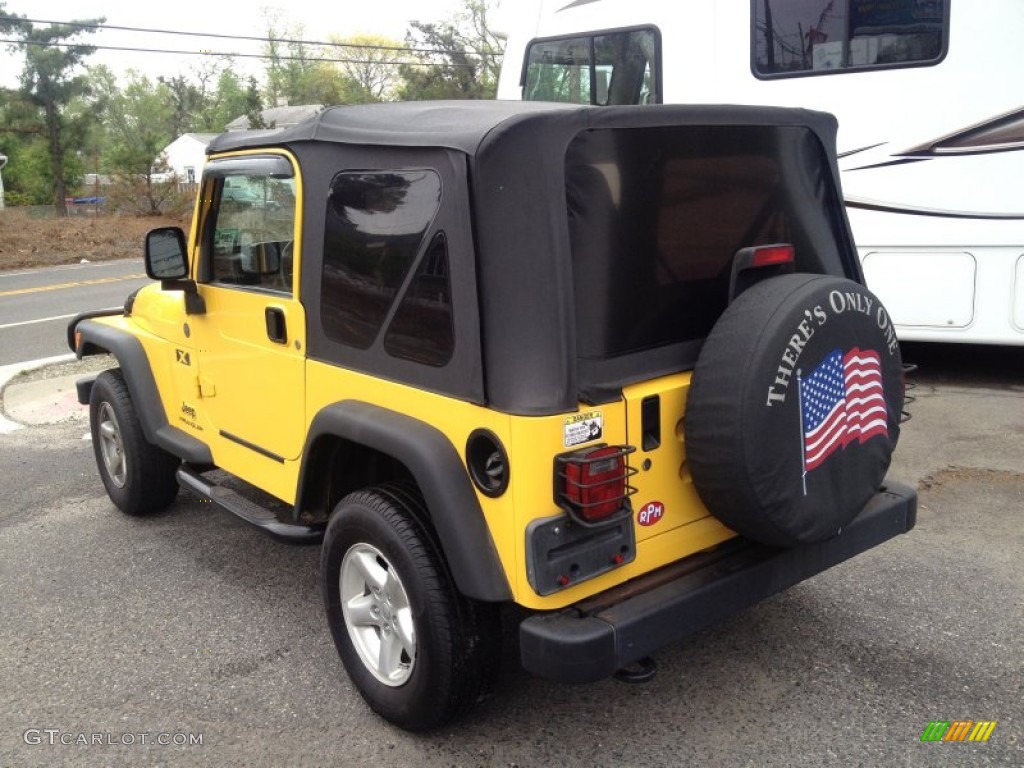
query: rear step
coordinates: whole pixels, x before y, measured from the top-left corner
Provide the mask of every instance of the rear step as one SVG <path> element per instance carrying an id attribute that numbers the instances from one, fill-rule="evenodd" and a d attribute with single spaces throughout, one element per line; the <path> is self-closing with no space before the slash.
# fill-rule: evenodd
<path id="1" fill-rule="evenodd" d="M 190 466 L 182 465 L 177 472 L 177 478 L 180 485 L 211 501 L 221 507 L 276 538 L 293 544 L 319 544 L 324 534 L 324 527 L 312 526 L 282 522 L 274 513 L 246 498 L 231 489 L 211 482 Z"/>

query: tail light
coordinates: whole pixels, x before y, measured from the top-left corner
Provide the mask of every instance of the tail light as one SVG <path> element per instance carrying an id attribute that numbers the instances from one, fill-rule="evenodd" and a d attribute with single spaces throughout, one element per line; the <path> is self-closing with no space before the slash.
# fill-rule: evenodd
<path id="1" fill-rule="evenodd" d="M 759 246 L 752 249 L 751 260 L 751 267 L 755 268 L 795 262 L 795 250 L 793 246 L 789 244 L 778 244 L 780 245 L 763 246 Z"/>
<path id="2" fill-rule="evenodd" d="M 731 267 L 729 294 L 730 302 L 757 282 L 777 275 L 790 273 L 795 270 L 795 249 L 792 244 L 784 243 L 748 247 L 740 249 L 735 255 Z"/>
<path id="3" fill-rule="evenodd" d="M 636 469 L 629 467 L 626 457 L 637 449 L 631 446 L 610 446 L 600 445 L 558 456 L 556 460 L 555 495 L 557 503 L 575 520 L 582 525 L 591 526 L 632 515 L 628 497 L 637 490 L 628 484 L 628 478 L 637 473 Z"/>

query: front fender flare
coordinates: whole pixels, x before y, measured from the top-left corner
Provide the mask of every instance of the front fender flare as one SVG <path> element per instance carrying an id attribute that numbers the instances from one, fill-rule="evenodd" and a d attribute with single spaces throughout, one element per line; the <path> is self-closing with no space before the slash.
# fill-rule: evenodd
<path id="1" fill-rule="evenodd" d="M 313 419 L 307 438 L 299 484 L 299 498 L 310 479 L 306 473 L 314 471 L 316 442 L 322 437 L 338 437 L 390 456 L 404 465 L 412 475 L 424 497 L 430 517 L 457 586 L 462 593 L 471 598 L 494 602 L 510 600 L 512 595 L 487 524 L 465 467 L 456 449 L 441 431 L 410 416 L 360 401 L 346 400 L 326 406 Z"/>
<path id="2" fill-rule="evenodd" d="M 130 333 L 93 320 L 76 318 L 69 326 L 69 337 L 80 334 L 80 342 L 76 351 L 78 357 L 101 350 L 109 352 L 115 356 L 124 377 L 147 441 L 190 463 L 201 465 L 212 465 L 213 460 L 208 446 L 185 432 L 169 424 L 157 384 L 153 375 L 148 357 L 140 341 Z"/>

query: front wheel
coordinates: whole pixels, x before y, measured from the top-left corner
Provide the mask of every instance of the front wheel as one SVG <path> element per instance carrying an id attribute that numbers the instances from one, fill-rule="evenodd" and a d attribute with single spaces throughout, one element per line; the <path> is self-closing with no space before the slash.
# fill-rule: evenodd
<path id="1" fill-rule="evenodd" d="M 407 730 L 418 731 L 442 725 L 467 711 L 487 691 L 496 671 L 500 639 L 500 623 L 496 606 L 471 601 L 457 592 L 436 543 L 421 521 L 426 519 L 418 495 L 399 486 L 380 486 L 350 494 L 339 503 L 326 531 L 321 560 L 321 579 L 328 621 L 338 652 L 352 681 L 371 708 L 387 720 Z"/>
<path id="2" fill-rule="evenodd" d="M 90 429 L 95 457 L 100 476 L 110 498 L 119 509 L 130 515 L 142 515 L 163 509 L 173 502 L 178 492 L 176 472 L 181 460 L 146 440 L 139 418 L 120 369 L 112 369 L 100 374 L 93 385 L 90 400 Z"/>

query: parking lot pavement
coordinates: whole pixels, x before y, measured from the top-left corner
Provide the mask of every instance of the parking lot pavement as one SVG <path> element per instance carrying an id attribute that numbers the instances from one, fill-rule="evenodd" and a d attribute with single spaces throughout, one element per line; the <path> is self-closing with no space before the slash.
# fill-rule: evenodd
<path id="1" fill-rule="evenodd" d="M 904 359 L 920 361 L 921 369 L 909 378 L 916 385 L 909 393 L 915 400 L 906 407 L 912 418 L 904 426 L 891 470 L 891 478 L 916 486 L 936 472 L 960 468 L 975 468 L 1016 473 L 1024 472 L 1024 348 L 992 348 L 987 350 L 949 345 L 914 345 L 905 350 Z"/>
<path id="2" fill-rule="evenodd" d="M 5 590 L 0 645 L 0 765 L 322 765 L 605 766 L 739 765 L 744 766 L 1004 766 L 1024 764 L 1024 587 L 1022 511 L 1024 507 L 1024 393 L 1016 376 L 946 368 L 924 372 L 891 474 L 920 487 L 919 525 L 910 532 L 657 655 L 659 674 L 647 685 L 629 686 L 611 680 L 590 686 L 557 685 L 528 676 L 517 668 L 513 632 L 497 690 L 467 720 L 435 733 L 412 737 L 385 724 L 369 712 L 344 675 L 327 631 L 317 590 L 318 550 L 283 545 L 183 494 L 166 514 L 131 520 L 114 511 L 102 491 L 80 420 L 36 425 L 0 437 L 0 582 Z M 921 742 L 931 721 L 996 721 L 987 743 Z M 95 735 L 101 743 L 61 744 Z"/>

